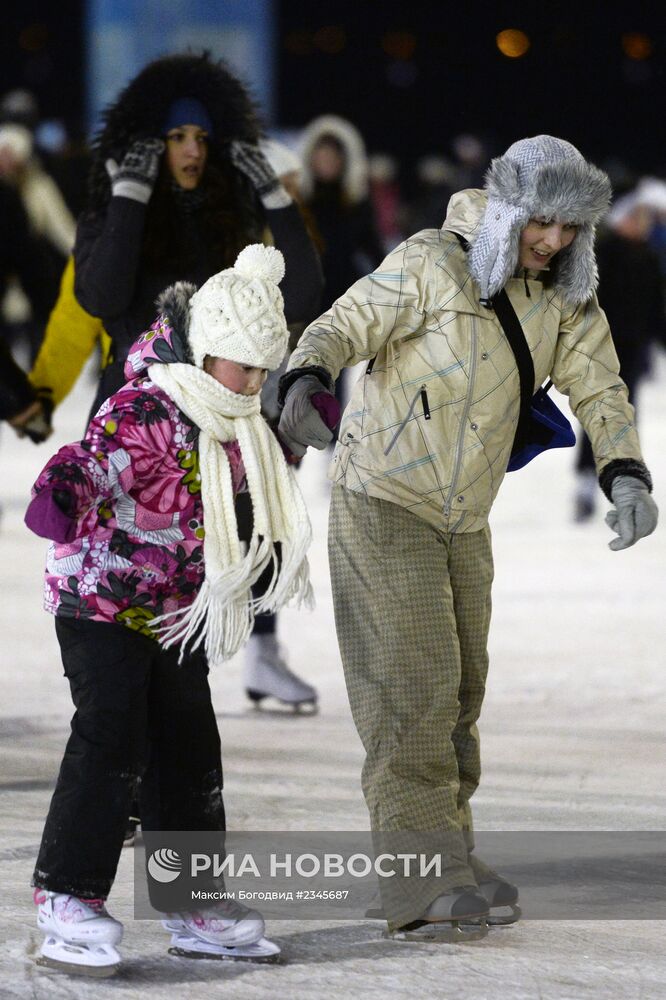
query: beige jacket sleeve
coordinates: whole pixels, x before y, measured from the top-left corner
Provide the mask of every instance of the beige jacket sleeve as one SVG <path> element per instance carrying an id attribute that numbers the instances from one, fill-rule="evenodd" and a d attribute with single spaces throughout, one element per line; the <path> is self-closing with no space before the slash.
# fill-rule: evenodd
<path id="1" fill-rule="evenodd" d="M 26 208 L 33 226 L 39 234 L 49 240 L 63 256 L 67 256 L 72 252 L 75 238 L 75 222 L 55 181 L 40 169 L 35 168 L 27 177 L 22 192 Z"/>
<path id="2" fill-rule="evenodd" d="M 343 368 L 374 357 L 391 337 L 398 338 L 420 328 L 431 305 L 435 290 L 434 264 L 431 256 L 423 245 L 411 244 L 407 241 L 387 256 L 375 271 L 359 280 L 334 302 L 330 309 L 307 327 L 290 358 L 287 370 L 310 366 L 325 368 L 335 381 Z"/>
<path id="3" fill-rule="evenodd" d="M 619 363 L 606 317 L 595 295 L 590 300 L 562 319 L 551 377 L 557 389 L 568 396 L 573 413 L 579 419 L 591 441 L 598 475 L 609 462 L 618 459 L 642 460 L 633 407 L 628 400 L 628 389 L 619 374 Z"/>

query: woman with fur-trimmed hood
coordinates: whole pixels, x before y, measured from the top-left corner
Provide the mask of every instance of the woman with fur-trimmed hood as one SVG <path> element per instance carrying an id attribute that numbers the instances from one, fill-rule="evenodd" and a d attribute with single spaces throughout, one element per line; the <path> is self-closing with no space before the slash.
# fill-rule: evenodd
<path id="1" fill-rule="evenodd" d="M 595 227 L 611 198 L 608 178 L 565 140 L 543 135 L 518 141 L 491 164 L 484 190 L 463 190 L 453 196 L 442 228 L 420 231 L 395 249 L 374 272 L 356 283 L 305 331 L 281 381 L 283 409 L 279 432 L 295 455 L 311 446 L 323 448 L 331 436 L 316 413 L 342 368 L 368 361 L 343 416 L 330 474 L 333 481 L 329 527 L 329 555 L 337 633 L 353 717 L 367 753 L 362 780 L 373 830 L 386 836 L 381 848 L 395 851 L 394 833 L 402 850 L 429 850 L 434 842 L 405 841 L 405 831 L 432 831 L 443 861 L 440 877 L 382 879 L 382 900 L 391 935 L 402 939 L 459 940 L 461 918 L 495 922 L 518 919 L 518 890 L 474 854 L 470 800 L 481 778 L 478 721 L 485 691 L 493 567 L 488 515 L 507 468 L 518 468 L 540 449 L 562 443 L 561 415 L 540 388 L 548 377 L 564 395 L 592 441 L 600 485 L 613 507 L 606 520 L 617 536 L 609 547 L 624 549 L 655 530 L 657 510 L 607 320 L 596 299 Z M 552 440 L 542 435 L 550 419 Z"/>
<path id="2" fill-rule="evenodd" d="M 223 63 L 214 61 L 207 55 L 179 54 L 156 59 L 144 68 L 106 111 L 103 126 L 93 143 L 94 158 L 89 181 L 89 209 L 79 221 L 75 251 L 75 296 L 86 311 L 101 318 L 112 340 L 112 361 L 105 369 L 94 409 L 124 382 L 123 368 L 127 352 L 139 332 L 150 326 L 157 296 L 163 288 L 180 279 L 200 285 L 212 274 L 233 263 L 238 252 L 248 243 L 273 241 L 287 261 L 284 294 L 287 321 L 307 321 L 317 313 L 321 288 L 320 265 L 298 210 L 257 148 L 262 132 L 256 108 L 245 88 Z"/>
<path id="3" fill-rule="evenodd" d="M 224 64 L 204 55 L 172 55 L 149 63 L 106 111 L 104 124 L 95 141 L 90 181 L 90 209 L 79 222 L 75 252 L 75 295 L 86 312 L 101 318 L 112 343 L 109 361 L 104 369 L 92 413 L 126 381 L 123 370 L 128 351 L 138 334 L 149 327 L 160 290 L 182 279 L 200 287 L 210 275 L 230 266 L 246 244 L 272 241 L 284 256 L 286 272 L 282 290 L 288 324 L 310 322 L 320 307 L 322 283 L 321 266 L 301 215 L 258 145 L 263 135 L 255 107 L 243 85 Z M 290 705 L 316 703 L 317 691 L 289 670 L 277 641 L 275 616 L 268 614 L 257 617 L 254 635 L 247 652 L 243 684 L 250 698 L 274 697 Z M 251 511 L 238 511 L 245 533 L 251 532 Z"/>

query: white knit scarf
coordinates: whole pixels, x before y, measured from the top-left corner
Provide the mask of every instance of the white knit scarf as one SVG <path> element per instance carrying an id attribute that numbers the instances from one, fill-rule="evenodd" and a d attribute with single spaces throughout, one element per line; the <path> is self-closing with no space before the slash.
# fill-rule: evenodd
<path id="1" fill-rule="evenodd" d="M 147 372 L 151 380 L 168 394 L 182 412 L 200 428 L 198 447 L 204 517 L 204 581 L 192 605 L 153 620 L 160 641 L 165 647 L 180 643 L 194 650 L 204 641 L 209 663 L 231 658 L 248 638 L 256 612 L 274 612 L 292 599 L 311 608 L 314 602 L 306 553 L 311 540 L 311 526 L 305 504 L 293 474 L 275 437 L 260 414 L 260 395 L 246 396 L 232 392 L 207 373 L 189 364 L 152 364 Z M 236 520 L 230 465 L 222 443 L 237 439 L 240 445 L 253 512 L 253 533 L 247 552 L 243 553 Z M 250 589 L 272 559 L 274 570 L 269 587 L 260 599 L 252 599 Z M 278 572 L 275 543 L 282 545 Z"/>

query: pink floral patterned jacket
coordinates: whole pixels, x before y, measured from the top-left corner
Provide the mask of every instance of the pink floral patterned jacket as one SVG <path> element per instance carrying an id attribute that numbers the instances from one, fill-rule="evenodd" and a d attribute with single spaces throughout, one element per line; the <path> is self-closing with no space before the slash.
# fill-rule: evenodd
<path id="1" fill-rule="evenodd" d="M 36 533 L 53 540 L 48 550 L 45 583 L 45 609 L 57 616 L 123 624 L 151 637 L 151 619 L 192 603 L 204 576 L 203 547 L 204 530 L 197 448 L 198 430 L 167 395 L 147 378 L 146 369 L 152 363 L 184 360 L 164 317 L 160 317 L 135 343 L 124 368 L 128 383 L 103 404 L 90 424 L 83 441 L 65 446 L 48 462 L 34 485 L 25 523 Z M 238 442 L 224 443 L 231 466 L 234 493 L 244 488 L 245 474 Z"/>

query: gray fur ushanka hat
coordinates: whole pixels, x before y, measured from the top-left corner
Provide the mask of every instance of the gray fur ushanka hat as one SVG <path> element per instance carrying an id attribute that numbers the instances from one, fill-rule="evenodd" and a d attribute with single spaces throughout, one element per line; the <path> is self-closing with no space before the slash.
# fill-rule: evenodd
<path id="1" fill-rule="evenodd" d="M 579 151 L 567 141 L 546 134 L 517 141 L 501 156 L 493 160 L 486 175 L 487 207 L 469 255 L 469 265 L 472 276 L 480 286 L 482 299 L 491 299 L 515 272 L 519 261 L 520 234 L 531 218 L 540 217 L 578 225 L 574 241 L 554 257 L 551 264 L 554 274 L 553 286 L 568 306 L 574 307 L 588 300 L 596 288 L 598 279 L 594 248 L 595 226 L 607 209 L 611 194 L 610 181 L 605 173 L 585 160 Z"/>

